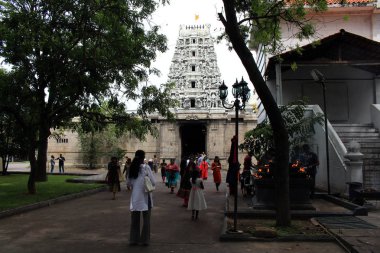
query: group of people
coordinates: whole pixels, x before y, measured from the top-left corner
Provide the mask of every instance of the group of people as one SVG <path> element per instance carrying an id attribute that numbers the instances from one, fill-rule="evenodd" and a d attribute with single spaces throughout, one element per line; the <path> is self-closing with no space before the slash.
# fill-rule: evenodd
<path id="1" fill-rule="evenodd" d="M 59 169 L 59 173 L 64 173 L 64 169 L 65 157 L 64 158 L 62 154 L 60 154 L 58 158 L 55 158 L 54 155 L 51 155 L 50 162 L 50 173 L 53 173 L 55 165 L 55 161 L 58 160 Z"/>
<path id="2" fill-rule="evenodd" d="M 137 150 L 133 159 L 127 158 L 123 172 L 121 172 L 119 161 L 116 157 L 112 157 L 108 165 L 108 171 L 106 180 L 113 195 L 112 199 L 116 199 L 116 194 L 120 189 L 120 175 L 125 173 L 126 179 L 127 189 L 131 190 L 130 208 L 131 212 L 130 245 L 136 245 L 141 242 L 144 245 L 149 245 L 150 237 L 150 221 L 151 209 L 153 206 L 153 193 L 145 191 L 144 180 L 147 175 L 154 186 L 157 184 L 153 172 L 158 172 L 158 159 L 152 164 L 145 159 L 145 152 L 142 150 Z M 166 165 L 165 158 L 160 165 L 162 179 L 173 194 L 178 182 L 180 178 L 180 186 L 176 196 L 183 198 L 183 206 L 191 211 L 191 219 L 195 221 L 199 219 L 199 211 L 207 209 L 207 205 L 203 190 L 204 186 L 203 180 L 207 180 L 209 166 L 205 155 L 201 158 L 192 156 L 182 159 L 180 166 L 175 163 L 175 159 L 170 159 L 170 163 Z M 217 191 L 219 191 L 219 186 L 221 182 L 221 165 L 219 157 L 216 156 L 211 166 L 213 172 L 213 176 Z M 140 219 L 141 215 L 143 220 L 141 233 L 140 230 Z"/>

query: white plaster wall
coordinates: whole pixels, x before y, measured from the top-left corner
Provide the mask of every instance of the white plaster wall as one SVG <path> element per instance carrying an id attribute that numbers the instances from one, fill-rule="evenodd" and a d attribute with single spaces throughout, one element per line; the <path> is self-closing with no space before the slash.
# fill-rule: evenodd
<path id="1" fill-rule="evenodd" d="M 375 128 L 380 129 L 380 104 L 375 104 L 371 105 L 371 118 Z"/>
<path id="2" fill-rule="evenodd" d="M 331 130 L 335 131 L 330 126 L 329 137 L 329 171 L 330 185 L 331 193 L 338 193 L 345 194 L 347 190 L 348 174 L 342 161 L 339 156 L 339 153 L 332 143 L 331 139 L 334 135 Z M 326 154 L 325 149 L 326 145 L 325 140 L 325 126 L 317 124 L 314 126 L 315 134 L 311 141 L 311 146 L 314 152 L 318 155 L 320 163 L 318 167 L 316 178 L 316 187 L 323 190 L 327 191 L 328 187 L 327 170 Z"/>
<path id="3" fill-rule="evenodd" d="M 374 103 L 379 104 L 380 104 L 380 76 L 379 76 L 377 77 L 376 77 L 374 81 L 375 91 L 375 99 Z"/>
<path id="4" fill-rule="evenodd" d="M 374 103 L 374 77 L 371 73 L 354 68 L 343 66 L 335 66 L 330 68 L 324 67 L 317 67 L 326 76 L 326 97 L 329 119 L 334 122 L 347 123 L 371 123 L 370 109 L 370 105 Z M 287 71 L 283 73 L 283 97 L 284 105 L 300 97 L 308 97 L 310 100 L 310 104 L 317 104 L 323 109 L 323 94 L 322 87 L 311 79 L 310 72 L 313 67 L 300 67 L 295 71 Z M 269 87 L 273 84 L 272 80 L 268 83 Z"/>
<path id="5" fill-rule="evenodd" d="M 354 7 L 352 8 L 341 8 L 338 12 L 336 8 L 327 12 L 312 16 L 316 29 L 316 35 L 310 40 L 306 40 L 300 41 L 294 37 L 295 31 L 294 27 L 289 27 L 288 24 L 281 23 L 283 35 L 283 40 L 284 44 L 287 48 L 286 52 L 289 48 L 293 48 L 298 44 L 301 46 L 308 44 L 315 40 L 323 38 L 339 32 L 342 29 L 348 32 L 356 34 L 374 40 L 380 41 L 380 14 L 373 13 L 372 9 L 367 7 L 363 8 Z"/>
<path id="6" fill-rule="evenodd" d="M 373 15 L 372 19 L 373 29 L 372 27 L 373 40 L 380 41 L 380 13 L 377 13 Z M 380 6 L 379 7 L 380 9 Z"/>

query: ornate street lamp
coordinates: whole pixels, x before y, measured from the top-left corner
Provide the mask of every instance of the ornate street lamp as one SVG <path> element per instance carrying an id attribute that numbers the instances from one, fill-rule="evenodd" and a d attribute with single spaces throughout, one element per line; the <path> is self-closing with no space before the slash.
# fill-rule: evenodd
<path id="1" fill-rule="evenodd" d="M 236 152 L 233 157 L 234 157 L 233 164 L 238 168 L 239 164 L 237 156 L 238 148 L 238 114 L 239 110 L 243 110 L 245 107 L 245 103 L 249 100 L 250 96 L 250 90 L 248 87 L 248 83 L 242 78 L 241 82 L 236 81 L 232 86 L 232 93 L 235 99 L 233 106 L 226 106 L 225 104 L 228 93 L 228 89 L 224 82 L 219 86 L 219 96 L 222 101 L 223 107 L 227 109 L 231 109 L 235 108 L 235 132 L 236 140 L 235 145 L 234 152 Z M 238 176 L 236 175 L 236 182 L 234 185 L 234 194 L 235 192 L 234 199 L 234 228 L 230 232 L 237 232 L 237 205 L 238 183 Z M 241 99 L 241 104 L 239 103 Z M 240 170 L 237 170 L 236 173 Z"/>
<path id="2" fill-rule="evenodd" d="M 310 73 L 314 81 L 321 84 L 323 89 L 324 112 L 324 117 L 325 133 L 325 137 L 326 161 L 327 165 L 326 169 L 327 173 L 327 180 L 328 194 L 330 194 L 330 175 L 329 156 L 329 149 L 328 134 L 327 115 L 326 95 L 326 91 L 325 78 L 323 74 L 318 70 L 317 69 L 313 69 Z"/>

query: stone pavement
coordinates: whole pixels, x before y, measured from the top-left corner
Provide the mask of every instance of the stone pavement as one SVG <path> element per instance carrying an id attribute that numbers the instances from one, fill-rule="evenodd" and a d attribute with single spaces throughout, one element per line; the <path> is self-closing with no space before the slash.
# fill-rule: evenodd
<path id="1" fill-rule="evenodd" d="M 380 203 L 373 202 L 373 208 L 369 210 L 368 216 L 363 216 L 353 217 L 359 219 L 359 221 L 345 218 L 343 221 L 334 219 L 332 222 L 328 222 L 325 226 L 330 226 L 329 231 L 344 245 L 352 252 L 365 253 L 380 253 Z"/>
<path id="2" fill-rule="evenodd" d="M 320 198 L 312 199 L 312 203 L 320 217 L 315 219 L 326 228 L 330 235 L 334 237 L 347 252 L 360 253 L 380 253 L 380 201 L 370 201 L 369 203 L 368 216 L 352 216 L 352 211 L 324 199 Z M 241 195 L 238 199 L 238 213 L 242 213 L 242 215 L 250 217 L 263 215 L 260 211 L 254 212 L 250 206 L 251 202 L 249 198 L 242 198 Z M 233 209 L 233 198 L 230 196 L 227 207 L 232 213 Z M 298 215 L 303 212 L 303 211 L 292 211 L 293 214 Z M 314 211 L 304 211 L 306 213 L 311 213 Z"/>
<path id="3" fill-rule="evenodd" d="M 130 218 L 129 205 L 130 192 L 124 190 L 117 195 L 117 200 L 111 200 L 111 192 L 102 192 L 81 198 L 59 203 L 52 206 L 5 218 L 0 220 L 0 253 L 6 253 L 85 252 L 99 253 L 104 252 L 167 252 L 172 253 L 179 252 L 183 253 L 206 252 L 230 253 L 237 252 L 255 252 L 268 253 L 281 252 L 334 253 L 345 252 L 336 243 L 330 242 L 221 242 L 219 238 L 223 224 L 225 201 L 225 187 L 224 183 L 220 192 L 216 192 L 213 183 L 209 181 L 205 183 L 207 200 L 209 208 L 205 211 L 201 212 L 199 221 L 195 222 L 190 220 L 191 213 L 181 206 L 182 200 L 170 192 L 160 181 L 154 195 L 154 207 L 151 220 L 151 245 L 147 247 L 141 246 L 128 246 Z"/>

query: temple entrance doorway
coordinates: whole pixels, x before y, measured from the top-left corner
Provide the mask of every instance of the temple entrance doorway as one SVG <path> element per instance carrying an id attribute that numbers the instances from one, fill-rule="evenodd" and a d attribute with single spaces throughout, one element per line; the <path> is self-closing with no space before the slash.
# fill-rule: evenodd
<path id="1" fill-rule="evenodd" d="M 194 123 L 196 124 L 185 124 L 181 126 L 180 125 L 181 147 L 181 154 L 183 158 L 183 156 L 196 155 L 197 153 L 206 152 L 206 125 L 197 123 L 199 124 Z"/>

